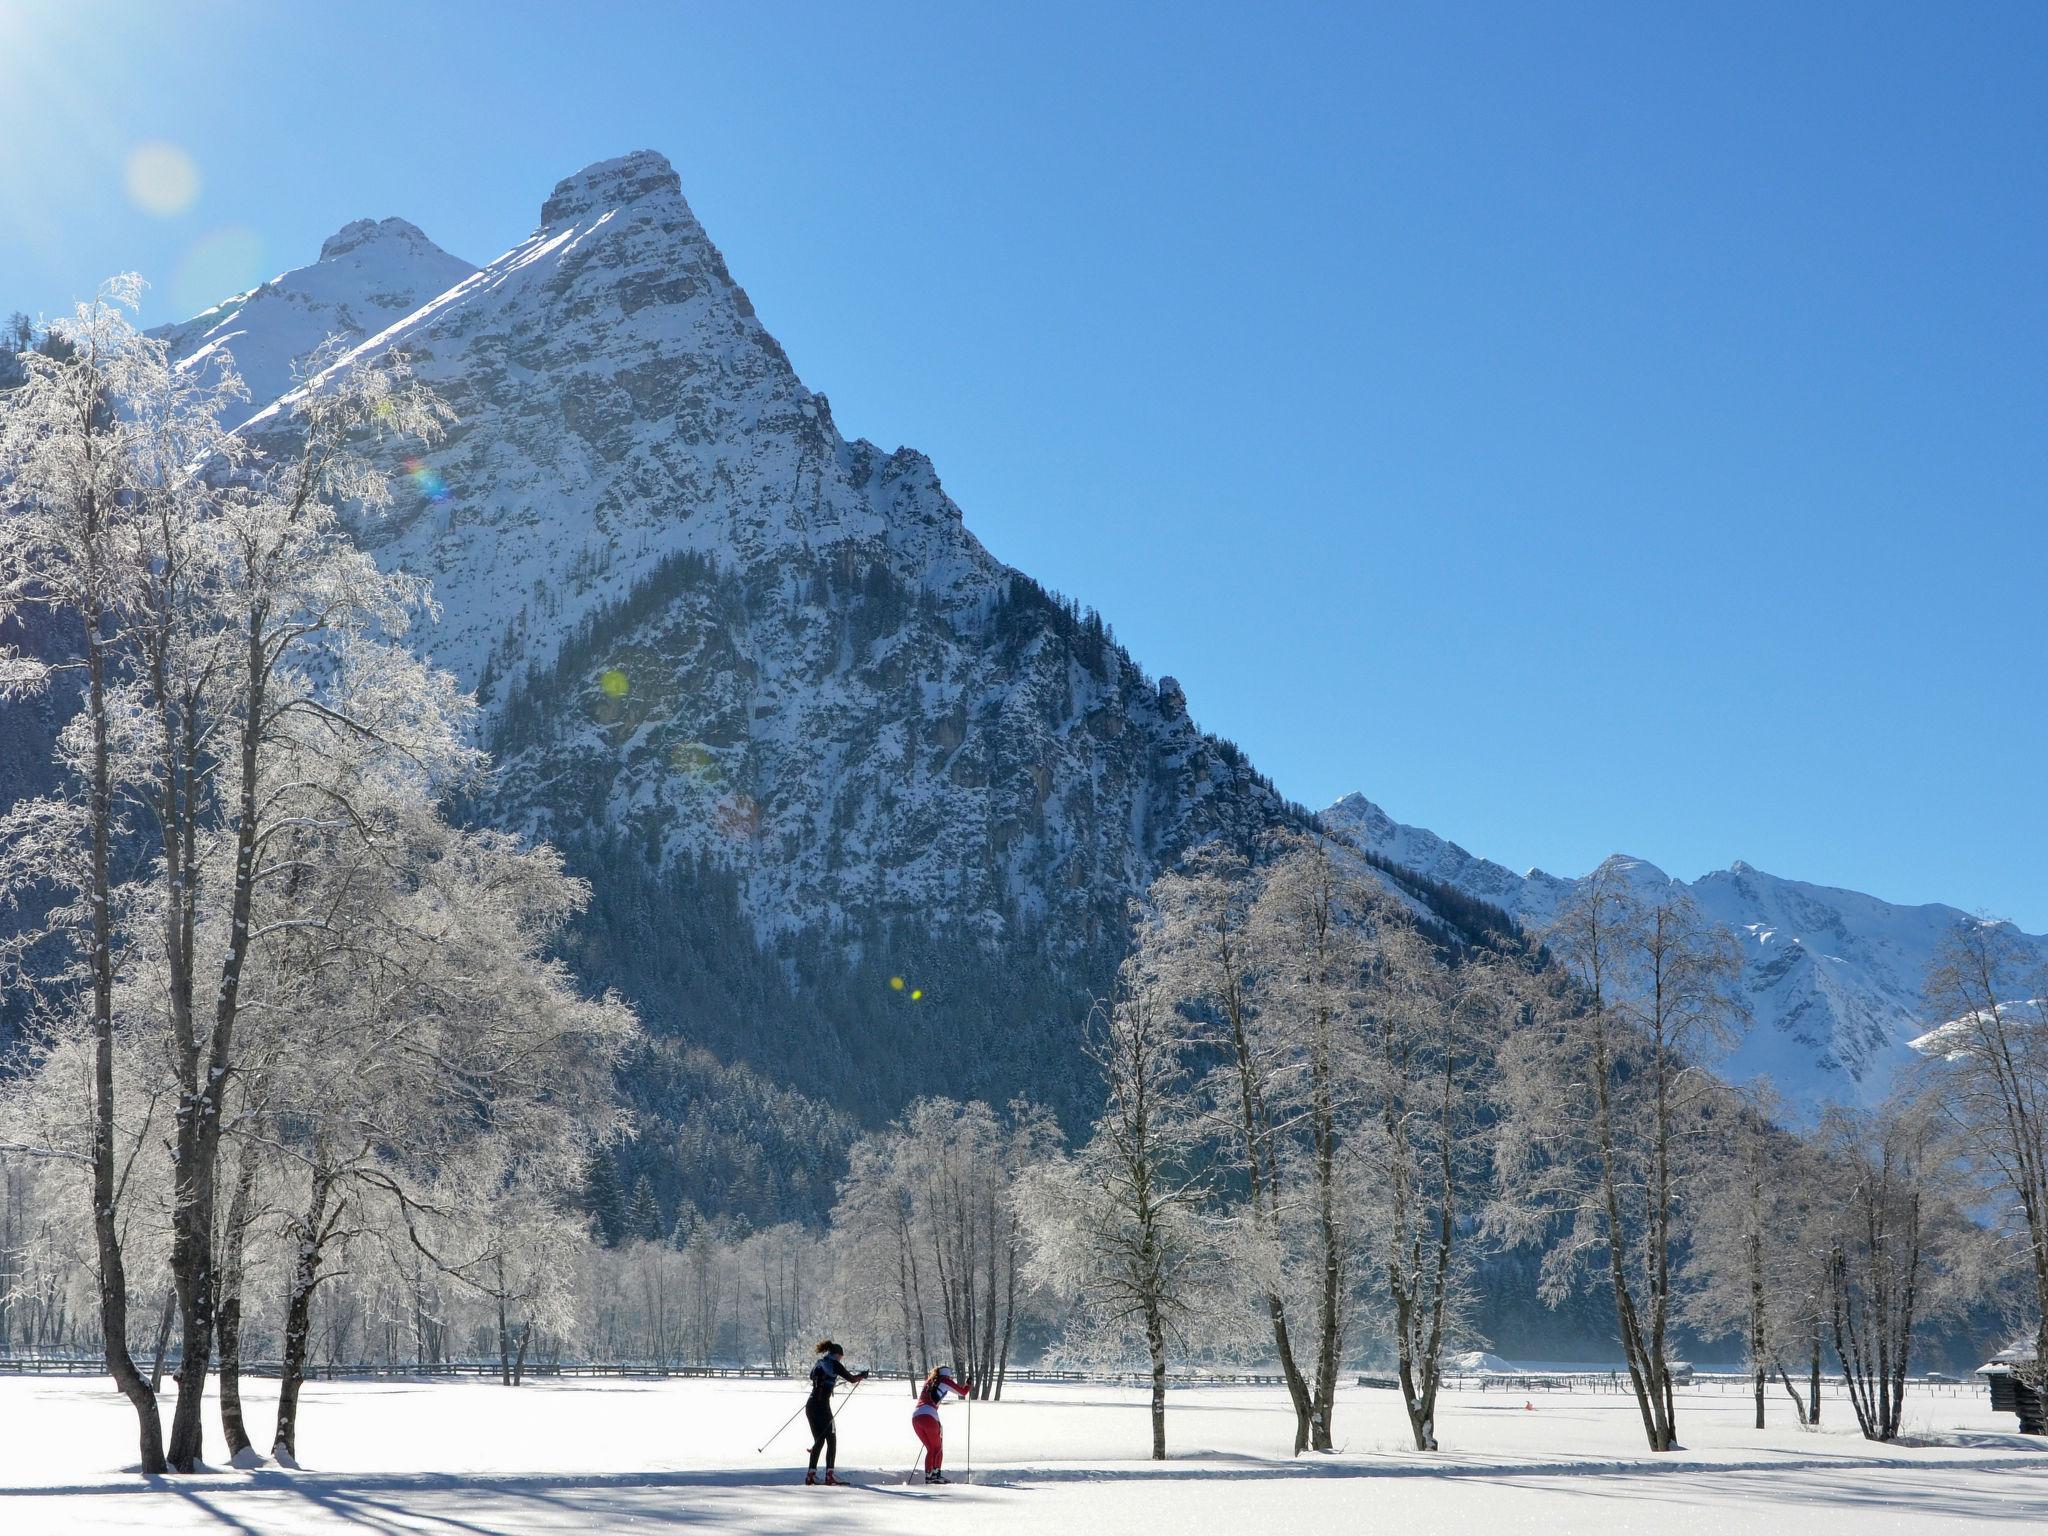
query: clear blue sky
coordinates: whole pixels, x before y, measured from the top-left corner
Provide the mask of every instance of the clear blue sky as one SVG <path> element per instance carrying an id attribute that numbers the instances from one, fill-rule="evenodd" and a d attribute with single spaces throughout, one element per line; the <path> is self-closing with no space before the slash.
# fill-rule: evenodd
<path id="1" fill-rule="evenodd" d="M 522 238 L 557 177 L 633 146 L 661 148 L 766 321 L 848 432 L 923 448 L 994 552 L 1103 611 L 1145 666 L 1181 677 L 1201 721 L 1242 743 L 1288 794 L 1316 806 L 1351 788 L 1503 862 L 1577 873 L 1621 847 L 1688 877 L 1738 858 L 1785 875 L 1992 910 L 2048 930 L 2048 7 L 2032 4 L 1274 6 L 1191 4 L 281 5 L 0 0 L 0 308 L 51 312 L 123 267 L 154 279 L 153 320 L 306 260 L 347 219 L 400 214 L 476 262 Z M 187 154 L 200 179 L 188 209 L 151 214 L 131 199 L 123 169 L 138 144 L 161 139 Z"/>

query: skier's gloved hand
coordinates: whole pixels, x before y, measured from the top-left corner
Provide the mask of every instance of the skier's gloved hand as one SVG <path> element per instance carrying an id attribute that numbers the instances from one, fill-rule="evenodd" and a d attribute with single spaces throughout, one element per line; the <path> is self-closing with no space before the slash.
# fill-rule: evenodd
<path id="1" fill-rule="evenodd" d="M 855 1381 L 865 1381 L 871 1372 L 864 1370 L 855 1374 Z"/>

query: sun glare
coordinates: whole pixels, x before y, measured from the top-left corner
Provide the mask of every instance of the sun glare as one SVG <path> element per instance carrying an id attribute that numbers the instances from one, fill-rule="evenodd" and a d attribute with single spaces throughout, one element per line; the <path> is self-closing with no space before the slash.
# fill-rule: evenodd
<path id="1" fill-rule="evenodd" d="M 126 160 L 124 178 L 129 197 L 139 208 L 163 218 L 187 211 L 197 199 L 201 185 L 198 167 L 187 151 L 167 141 L 147 141 L 132 148 Z"/>

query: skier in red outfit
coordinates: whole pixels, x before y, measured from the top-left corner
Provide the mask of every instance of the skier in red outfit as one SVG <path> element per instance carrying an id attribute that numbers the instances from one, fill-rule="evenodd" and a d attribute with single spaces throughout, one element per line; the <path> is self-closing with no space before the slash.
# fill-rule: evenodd
<path id="1" fill-rule="evenodd" d="M 947 1482 L 941 1469 L 943 1460 L 943 1438 L 938 1409 L 949 1393 L 965 1398 L 972 1392 L 972 1384 L 957 1381 L 949 1366 L 939 1366 L 927 1376 L 912 1416 L 912 1427 L 925 1448 L 926 1482 L 934 1484 Z"/>

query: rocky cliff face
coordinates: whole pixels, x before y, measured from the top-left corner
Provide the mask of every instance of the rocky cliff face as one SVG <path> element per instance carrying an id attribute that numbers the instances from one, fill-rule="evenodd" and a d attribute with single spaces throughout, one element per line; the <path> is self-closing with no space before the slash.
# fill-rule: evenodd
<path id="1" fill-rule="evenodd" d="M 804 386 L 689 208 L 665 159 L 642 152 L 590 167 L 556 185 L 527 241 L 372 330 L 385 311 L 355 293 L 370 247 L 414 243 L 354 224 L 290 282 L 354 324 L 358 361 L 398 347 L 460 418 L 446 441 L 402 467 L 406 485 L 395 514 L 360 530 L 381 561 L 429 578 L 443 612 L 421 643 L 484 699 L 504 775 L 488 816 L 564 844 L 598 880 L 652 879 L 669 906 L 716 888 L 720 903 L 647 928 L 636 946 L 732 944 L 734 920 L 777 961 L 788 996 L 703 1028 L 716 1044 L 814 1083 L 817 1053 L 866 1055 L 863 1080 L 885 1099 L 975 1080 L 1006 1093 L 1068 1071 L 1073 1034 L 1121 939 L 1122 903 L 1191 840 L 1218 834 L 1246 840 L 1293 813 L 1235 750 L 1199 731 L 1177 686 L 1151 682 L 1102 627 L 996 560 L 969 531 L 925 456 L 841 437 L 825 397 Z M 306 305 L 259 304 L 260 293 L 173 333 L 186 356 L 223 344 L 270 358 L 299 337 Z M 920 991 L 917 1013 L 880 1013 L 848 989 L 879 989 L 892 1010 Z M 629 982 L 646 958 L 600 944 Z M 921 1064 L 936 1060 L 952 1077 L 924 1084 Z M 887 1049 L 846 1038 L 881 1031 Z"/>
<path id="2" fill-rule="evenodd" d="M 1705 913 L 1737 937 L 1743 957 L 1741 992 L 1749 1011 L 1742 1042 L 1724 1069 L 1736 1081 L 1765 1073 L 1796 1108 L 1810 1115 L 1828 1103 L 1870 1103 L 1882 1098 L 1909 1052 L 1909 1042 L 1930 1027 L 1920 994 L 1928 965 L 1940 941 L 1959 923 L 1978 920 L 1957 908 L 1939 904 L 1903 907 L 1864 894 L 1780 878 L 1739 862 L 1689 883 L 1675 880 L 1650 863 L 1617 854 L 1616 859 L 1647 896 L 1672 886 L 1687 890 Z M 1538 933 L 1575 894 L 1580 881 L 1533 870 L 1521 876 L 1420 828 L 1402 825 L 1360 794 L 1342 798 L 1323 815 L 1327 825 L 1382 857 L 1507 911 Z M 2029 940 L 2048 965 L 2048 937 Z"/>

